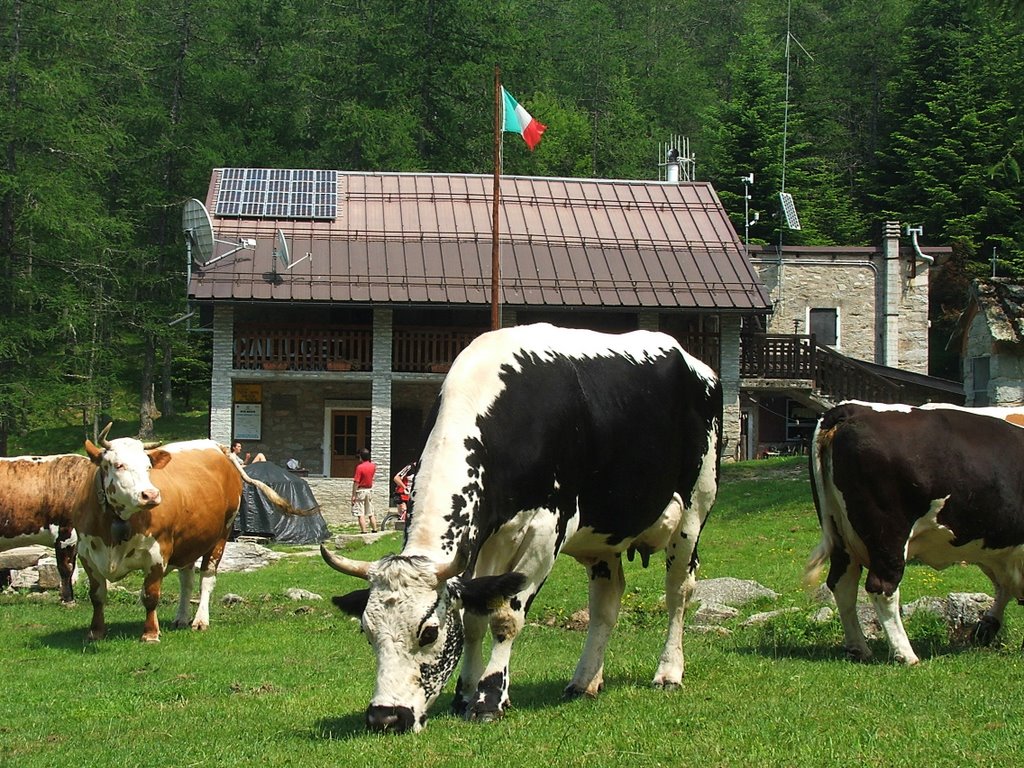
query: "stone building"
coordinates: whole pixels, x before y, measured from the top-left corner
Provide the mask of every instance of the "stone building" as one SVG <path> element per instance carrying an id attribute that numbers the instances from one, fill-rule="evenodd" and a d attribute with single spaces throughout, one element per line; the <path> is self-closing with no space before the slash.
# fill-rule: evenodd
<path id="1" fill-rule="evenodd" d="M 754 372 L 743 377 L 743 454 L 751 456 L 803 449 L 821 410 L 846 397 L 917 404 L 927 400 L 962 401 L 959 384 L 928 377 L 928 307 L 929 271 L 936 257 L 948 255 L 950 248 L 929 248 L 926 255 L 914 241 L 902 239 L 898 222 L 885 222 L 878 246 L 862 247 L 750 246 L 750 259 L 769 292 L 773 310 L 762 330 L 771 349 L 778 349 L 804 365 L 804 372 L 785 372 L 783 377 Z"/>
<path id="2" fill-rule="evenodd" d="M 966 396 L 966 404 L 970 406 L 1019 406 L 1024 404 L 1024 286 L 1009 278 L 976 279 L 972 284 L 968 306 L 961 319 L 961 359 L 963 363 L 963 385 Z"/>
<path id="3" fill-rule="evenodd" d="M 496 325 L 540 322 L 618 332 L 641 328 L 667 331 L 721 375 L 725 397 L 724 432 L 733 451 L 740 434 L 740 328 L 770 309 L 769 299 L 712 187 L 708 183 L 503 177 L 500 182 L 500 248 L 492 248 L 493 177 L 455 174 L 377 173 L 275 169 L 214 169 L 204 202 L 190 201 L 183 216 L 190 252 L 189 298 L 213 336 L 210 437 L 225 443 L 238 439 L 280 465 L 294 457 L 303 467 L 328 516 L 345 506 L 357 450 L 368 446 L 379 467 L 378 508 L 386 502 L 393 473 L 417 456 L 423 426 L 450 363 L 475 336 Z"/>

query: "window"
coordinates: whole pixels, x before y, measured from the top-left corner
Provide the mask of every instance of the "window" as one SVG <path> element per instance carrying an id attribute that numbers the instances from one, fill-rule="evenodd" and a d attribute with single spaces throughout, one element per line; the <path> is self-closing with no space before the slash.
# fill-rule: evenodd
<path id="1" fill-rule="evenodd" d="M 811 334 L 815 336 L 816 344 L 824 346 L 837 346 L 838 340 L 838 310 L 834 308 L 811 308 L 809 312 L 809 329 Z"/>
<path id="2" fill-rule="evenodd" d="M 978 406 L 990 406 L 989 392 L 990 374 L 990 358 L 986 356 L 970 358 L 972 401 L 969 405 Z"/>

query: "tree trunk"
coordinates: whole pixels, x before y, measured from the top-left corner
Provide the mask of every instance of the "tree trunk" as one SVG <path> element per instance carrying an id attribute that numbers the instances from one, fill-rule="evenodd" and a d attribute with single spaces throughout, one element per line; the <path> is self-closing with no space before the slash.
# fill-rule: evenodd
<path id="1" fill-rule="evenodd" d="M 140 406 L 139 415 L 140 419 L 139 434 L 139 440 L 153 440 L 153 420 L 161 415 L 155 405 L 154 377 L 155 361 L 155 341 L 152 334 L 146 334 L 140 388 Z"/>
<path id="2" fill-rule="evenodd" d="M 173 400 L 173 387 L 172 382 L 173 360 L 172 345 L 170 341 L 165 341 L 163 349 L 162 380 L 162 391 L 161 408 L 163 415 L 170 417 L 176 415 L 176 411 Z"/>

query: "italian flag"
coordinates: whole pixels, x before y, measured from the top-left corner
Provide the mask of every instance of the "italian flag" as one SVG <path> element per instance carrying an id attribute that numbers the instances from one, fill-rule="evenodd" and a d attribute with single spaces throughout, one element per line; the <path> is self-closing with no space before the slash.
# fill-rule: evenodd
<path id="1" fill-rule="evenodd" d="M 539 144 L 542 135 L 547 127 L 535 119 L 501 86 L 501 90 L 503 98 L 504 131 L 518 133 L 522 136 L 531 152 Z"/>

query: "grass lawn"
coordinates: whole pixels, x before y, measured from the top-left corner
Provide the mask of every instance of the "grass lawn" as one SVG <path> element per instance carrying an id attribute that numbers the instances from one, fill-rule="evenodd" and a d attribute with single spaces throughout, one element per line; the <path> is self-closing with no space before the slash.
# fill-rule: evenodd
<path id="1" fill-rule="evenodd" d="M 781 594 L 779 600 L 744 611 L 793 606 L 803 609 L 759 628 L 740 628 L 738 619 L 728 623 L 731 636 L 687 634 L 687 676 L 681 691 L 665 692 L 649 688 L 664 634 L 662 558 L 652 558 L 650 569 L 627 563 L 627 595 L 606 662 L 606 690 L 597 701 L 559 701 L 582 647 L 584 633 L 563 628 L 563 621 L 587 603 L 584 570 L 564 558 L 533 605 L 530 624 L 516 644 L 512 671 L 513 710 L 498 724 L 474 725 L 448 716 L 446 692 L 422 734 L 397 737 L 365 733 L 361 718 L 374 686 L 374 657 L 354 622 L 325 601 L 291 602 L 282 593 L 298 586 L 328 597 L 359 587 L 358 582 L 331 571 L 316 557 L 293 555 L 255 573 L 220 575 L 207 633 L 165 629 L 160 645 L 142 645 L 137 575 L 127 578 L 107 611 L 110 633 L 106 641 L 86 646 L 82 640 L 90 617 L 84 581 L 77 586 L 79 606 L 65 609 L 52 595 L 0 595 L 0 640 L 8 672 L 0 705 L 0 766 L 335 766 L 651 766 L 952 766 L 1018 763 L 1024 731 L 1024 664 L 1020 649 L 1024 617 L 1011 608 L 1000 648 L 967 650 L 950 646 L 936 620 L 911 618 L 907 630 L 924 663 L 910 670 L 891 664 L 884 643 L 874 645 L 879 661 L 860 665 L 843 660 L 838 620 L 820 626 L 808 620 L 814 606 L 801 585 L 803 563 L 819 537 L 802 459 L 774 459 L 727 467 L 720 498 L 701 540 L 702 577 L 731 576 L 756 580 Z M 977 568 L 955 567 L 940 573 L 914 566 L 904 582 L 904 600 L 956 591 L 991 591 Z M 367 559 L 400 547 L 396 534 L 348 553 Z M 160 618 L 167 626 L 175 613 L 177 578 L 166 581 Z M 245 597 L 245 604 L 227 607 L 219 601 L 229 591 Z"/>

